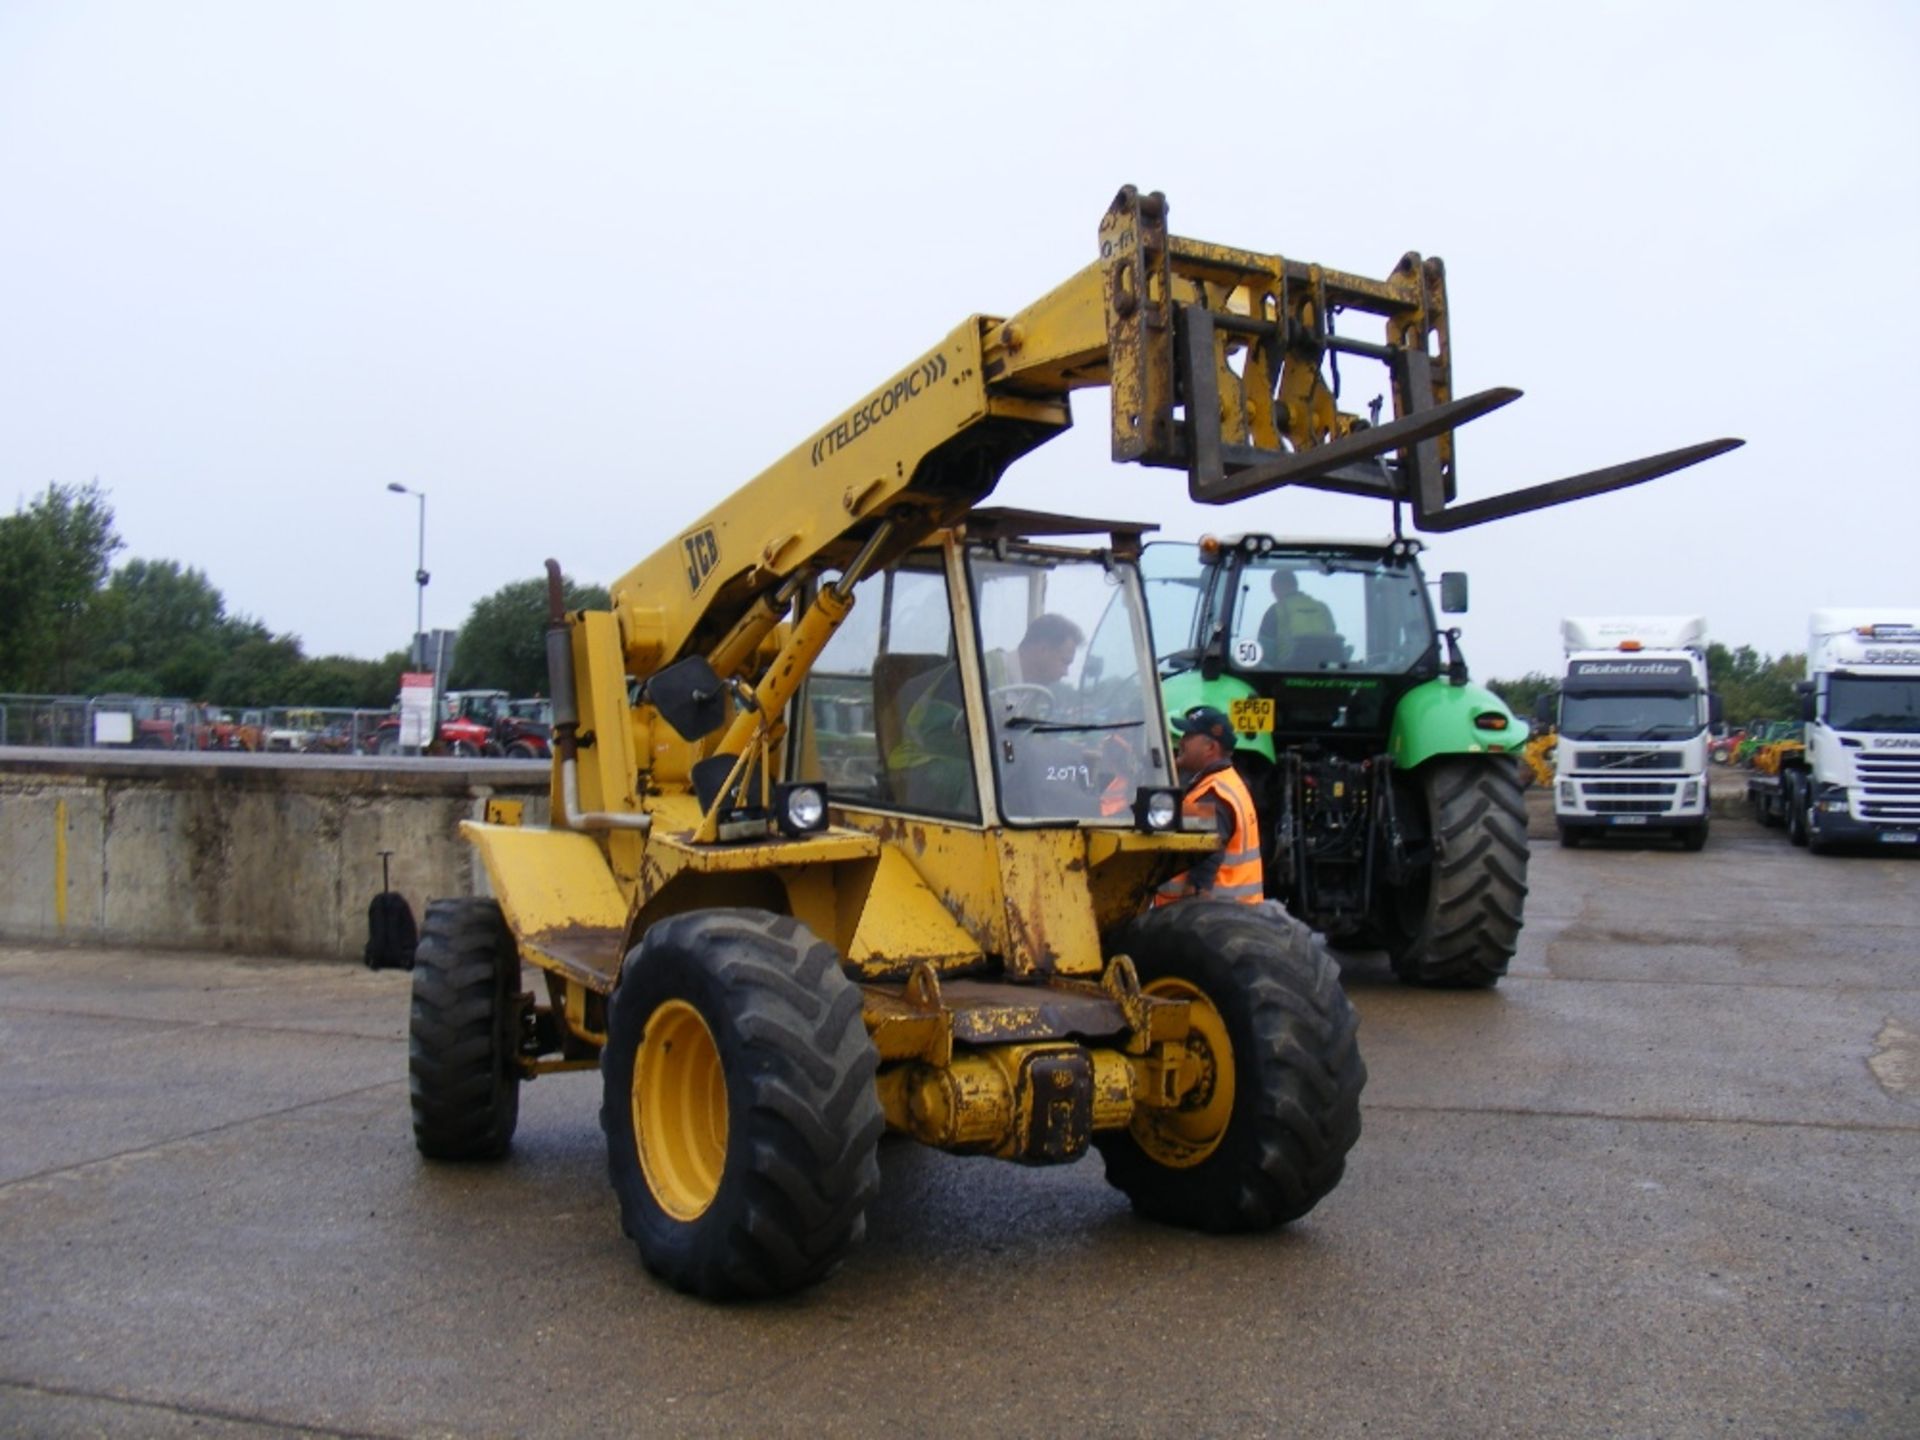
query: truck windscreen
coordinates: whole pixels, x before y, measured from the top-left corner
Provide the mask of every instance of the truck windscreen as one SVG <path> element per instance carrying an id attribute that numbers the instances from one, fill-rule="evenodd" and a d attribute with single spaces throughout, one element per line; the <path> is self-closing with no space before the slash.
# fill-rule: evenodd
<path id="1" fill-rule="evenodd" d="M 1836 730 L 1882 732 L 1920 733 L 1920 678 L 1910 677 L 1836 675 L 1830 678 L 1826 709 L 1826 723 Z"/>
<path id="2" fill-rule="evenodd" d="M 1563 696 L 1559 729 L 1564 738 L 1588 740 L 1678 740 L 1697 734 L 1702 728 L 1698 698 L 1694 695 L 1611 690 L 1598 693 L 1570 693 Z"/>

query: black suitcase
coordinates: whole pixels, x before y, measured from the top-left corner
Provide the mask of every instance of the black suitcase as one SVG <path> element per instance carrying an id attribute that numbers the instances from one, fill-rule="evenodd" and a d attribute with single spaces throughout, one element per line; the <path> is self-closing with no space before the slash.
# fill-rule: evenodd
<path id="1" fill-rule="evenodd" d="M 368 912 L 369 935 L 364 954 L 365 965 L 374 970 L 390 968 L 408 970 L 413 969 L 418 936 L 415 919 L 404 896 L 390 888 L 389 859 L 393 851 L 381 851 L 384 889 L 370 901 Z"/>

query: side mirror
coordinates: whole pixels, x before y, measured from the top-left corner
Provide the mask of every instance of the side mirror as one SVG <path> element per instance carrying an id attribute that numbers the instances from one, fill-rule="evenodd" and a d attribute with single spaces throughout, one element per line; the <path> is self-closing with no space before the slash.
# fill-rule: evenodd
<path id="1" fill-rule="evenodd" d="M 1536 697 L 1534 709 L 1534 718 L 1537 723 L 1550 726 L 1555 723 L 1559 696 L 1557 691 L 1550 691 Z"/>
<path id="2" fill-rule="evenodd" d="M 674 663 L 650 677 L 643 687 L 643 698 L 652 704 L 683 739 L 696 741 L 722 728 L 726 721 L 727 690 L 704 656 L 696 655 Z"/>
<path id="3" fill-rule="evenodd" d="M 1817 719 L 1817 697 L 1814 684 L 1810 681 L 1801 681 L 1795 683 L 1794 690 L 1799 700 L 1799 718 L 1804 722 L 1811 723 Z"/>
<path id="4" fill-rule="evenodd" d="M 1468 575 L 1464 572 L 1443 572 L 1440 578 L 1441 610 L 1448 614 L 1465 614 L 1469 607 L 1469 586 Z"/>
<path id="5" fill-rule="evenodd" d="M 1722 700 L 1719 694 L 1714 692 L 1708 692 L 1708 720 L 1710 725 L 1715 726 L 1721 725 L 1723 720 L 1723 707 Z"/>

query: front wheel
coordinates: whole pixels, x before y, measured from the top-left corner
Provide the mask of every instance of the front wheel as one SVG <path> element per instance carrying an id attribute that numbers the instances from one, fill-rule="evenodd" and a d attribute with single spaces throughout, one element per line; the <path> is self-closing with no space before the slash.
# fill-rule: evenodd
<path id="1" fill-rule="evenodd" d="M 1367 1076 L 1356 1042 L 1357 1020 L 1340 985 L 1335 963 L 1304 924 L 1271 910 L 1221 902 L 1192 901 L 1150 912 L 1126 927 L 1115 948 L 1131 957 L 1145 993 L 1190 1004 L 1187 1058 L 1199 1076 L 1178 1109 L 1141 1107 L 1127 1130 L 1095 1135 L 1109 1182 L 1128 1196 L 1136 1211 L 1158 1221 L 1214 1232 L 1260 1231 L 1301 1217 L 1336 1186 L 1360 1129 L 1359 1097 Z"/>
<path id="2" fill-rule="evenodd" d="M 1709 832 L 1708 826 L 1704 821 L 1700 826 L 1679 831 L 1677 836 L 1683 848 L 1689 852 L 1701 852 L 1708 842 Z"/>
<path id="3" fill-rule="evenodd" d="M 522 1015 L 530 998 L 521 994 L 519 951 L 495 900 L 480 897 L 429 901 L 413 965 L 409 1050 L 410 1095 L 416 1146 L 425 1157 L 447 1160 L 490 1159 L 505 1155 L 517 1125 L 519 1084 L 518 1053 Z"/>
<path id="4" fill-rule="evenodd" d="M 653 925 L 626 960 L 609 1009 L 601 1120 L 624 1232 L 636 1242 L 645 1266 L 682 1290 L 713 1300 L 767 1296 L 799 1289 L 824 1277 L 864 1233 L 866 1207 L 878 1188 L 877 1143 L 884 1125 L 875 1087 L 877 1055 L 863 1025 L 861 993 L 841 972 L 836 953 L 793 919 L 754 909 L 715 909 L 672 916 Z"/>
<path id="5" fill-rule="evenodd" d="M 1439 988 L 1489 988 L 1500 982 L 1516 949 L 1527 891 L 1528 852 L 1525 801 L 1512 763 L 1452 757 L 1428 763 L 1399 793 L 1403 804 L 1420 807 L 1431 837 L 1431 858 L 1399 891 L 1384 895 L 1382 931 L 1394 972 L 1403 982 Z M 1568 844 L 1572 833 L 1562 828 L 1562 844 Z"/>

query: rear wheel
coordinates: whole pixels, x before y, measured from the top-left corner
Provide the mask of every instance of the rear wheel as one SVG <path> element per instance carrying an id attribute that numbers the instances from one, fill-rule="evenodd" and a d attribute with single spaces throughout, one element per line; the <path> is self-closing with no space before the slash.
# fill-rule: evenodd
<path id="1" fill-rule="evenodd" d="M 517 1061 L 522 1014 L 529 998 L 521 994 L 518 949 L 495 900 L 467 898 L 430 901 L 415 954 L 409 1040 L 410 1100 L 417 1148 L 429 1158 L 454 1160 L 498 1158 L 506 1153 L 517 1124 L 520 1076 Z"/>
<path id="2" fill-rule="evenodd" d="M 534 746 L 524 741 L 516 741 L 509 745 L 505 752 L 507 758 L 517 760 L 534 760 L 544 758 Z"/>
<path id="3" fill-rule="evenodd" d="M 1424 765 L 1401 794 L 1404 803 L 1423 806 L 1432 837 L 1432 861 L 1399 891 L 1384 896 L 1382 931 L 1395 974 L 1404 982 L 1441 988 L 1487 988 L 1504 977 L 1522 924 L 1528 861 L 1525 801 L 1512 763 L 1451 757 Z M 1562 830 L 1562 844 L 1569 843 L 1569 832 Z"/>
<path id="4" fill-rule="evenodd" d="M 624 1231 L 635 1241 L 648 1268 L 682 1290 L 715 1300 L 765 1296 L 794 1290 L 823 1278 L 864 1233 L 866 1207 L 878 1188 L 877 1142 L 884 1125 L 875 1088 L 876 1054 L 863 1026 L 861 992 L 841 973 L 837 954 L 793 919 L 755 909 L 690 911 L 658 922 L 627 957 L 609 1009 L 601 1120 Z"/>
<path id="5" fill-rule="evenodd" d="M 1788 839 L 1793 845 L 1803 847 L 1808 844 L 1807 803 L 1809 798 L 1806 789 L 1787 774 L 1780 776 L 1780 793 L 1784 814 L 1784 821 Z"/>
<path id="6" fill-rule="evenodd" d="M 1138 1213 L 1163 1222 L 1215 1232 L 1260 1231 L 1301 1217 L 1336 1186 L 1360 1129 L 1359 1097 L 1367 1075 L 1356 1042 L 1357 1020 L 1340 985 L 1336 965 L 1304 924 L 1264 909 L 1220 902 L 1192 901 L 1150 912 L 1123 931 L 1115 948 L 1131 957 L 1145 993 L 1190 1003 L 1189 1060 L 1199 1067 L 1199 1080 L 1178 1109 L 1141 1108 L 1128 1130 L 1095 1135 L 1110 1183 L 1127 1195 Z"/>

